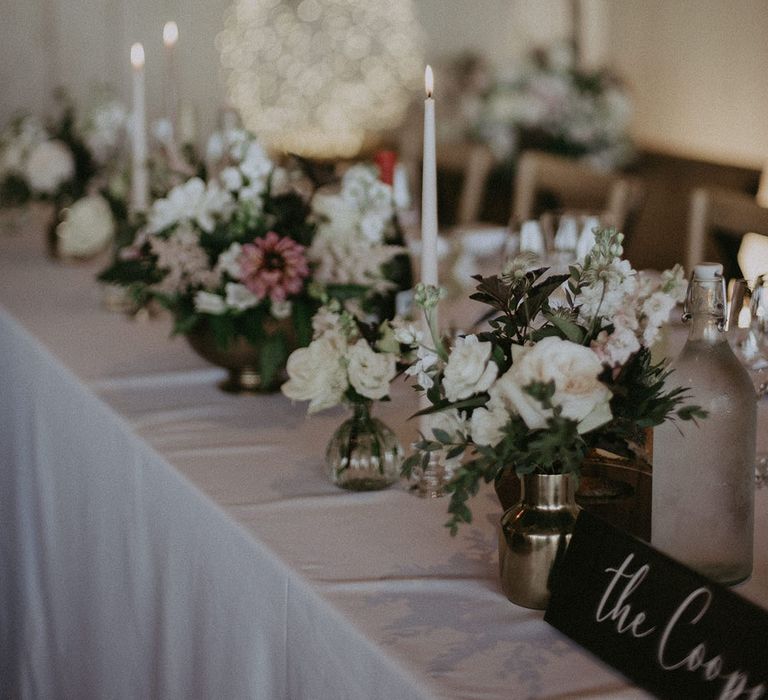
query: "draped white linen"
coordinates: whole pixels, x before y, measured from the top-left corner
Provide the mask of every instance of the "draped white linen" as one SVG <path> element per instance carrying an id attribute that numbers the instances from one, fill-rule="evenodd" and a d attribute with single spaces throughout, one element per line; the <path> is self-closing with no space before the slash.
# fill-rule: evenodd
<path id="1" fill-rule="evenodd" d="M 42 242 L 26 236 L 0 239 L 0 696 L 28 698 L 370 698 L 647 697 L 541 620 L 543 614 L 510 605 L 499 591 L 495 550 L 499 504 L 489 489 L 474 500 L 475 522 L 452 539 L 444 528 L 446 502 L 417 500 L 400 489 L 351 495 L 332 486 L 321 471 L 325 443 L 344 415 L 339 411 L 312 417 L 280 395 L 234 398 L 215 389 L 221 373 L 193 355 L 182 339 L 168 340 L 168 319 L 134 323 L 100 308 L 94 265 L 64 266 L 42 258 Z M 768 607 L 767 492 L 764 488 L 757 499 L 756 574 L 739 592 Z M 416 405 L 409 389 L 400 387 L 395 401 L 378 412 L 408 443 L 416 429 L 404 419 Z"/>

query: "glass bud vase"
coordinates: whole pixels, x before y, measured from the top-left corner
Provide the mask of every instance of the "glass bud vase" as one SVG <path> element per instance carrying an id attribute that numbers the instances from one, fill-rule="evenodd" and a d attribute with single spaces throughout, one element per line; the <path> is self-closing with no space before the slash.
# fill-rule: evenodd
<path id="1" fill-rule="evenodd" d="M 326 466 L 331 481 L 339 487 L 354 491 L 380 490 L 389 487 L 399 479 L 400 467 L 403 457 L 403 449 L 395 433 L 381 421 L 371 416 L 371 401 L 352 403 L 353 416 L 341 424 L 330 439 L 326 452 Z"/>
<path id="2" fill-rule="evenodd" d="M 570 474 L 533 474 L 521 475 L 521 493 L 520 502 L 508 509 L 502 517 L 499 541 L 499 561 L 502 590 L 510 601 L 521 606 L 534 609 L 545 609 L 549 603 L 552 575 L 563 556 L 569 542 L 580 509 L 575 500 L 575 477 Z"/>

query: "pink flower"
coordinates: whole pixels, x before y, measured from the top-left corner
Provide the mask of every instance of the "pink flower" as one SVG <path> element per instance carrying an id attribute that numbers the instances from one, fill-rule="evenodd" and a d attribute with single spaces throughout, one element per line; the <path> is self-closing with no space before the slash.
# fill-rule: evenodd
<path id="1" fill-rule="evenodd" d="M 305 248 L 288 237 L 281 237 L 271 230 L 262 238 L 255 239 L 253 243 L 244 244 L 238 260 L 241 270 L 241 282 L 260 300 L 268 296 L 272 302 L 284 302 L 290 294 L 296 294 L 301 291 L 304 279 L 309 276 L 309 267 L 304 252 Z"/>

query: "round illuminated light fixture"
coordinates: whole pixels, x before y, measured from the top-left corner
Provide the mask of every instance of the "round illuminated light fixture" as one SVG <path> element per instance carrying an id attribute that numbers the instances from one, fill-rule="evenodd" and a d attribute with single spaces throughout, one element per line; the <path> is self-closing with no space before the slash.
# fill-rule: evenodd
<path id="1" fill-rule="evenodd" d="M 325 158 L 355 156 L 367 135 L 399 126 L 414 94 L 418 93 L 423 70 L 422 33 L 409 0 L 239 0 L 226 13 L 224 30 L 216 37 L 230 99 L 241 115 L 245 126 L 277 149 L 310 157 Z"/>

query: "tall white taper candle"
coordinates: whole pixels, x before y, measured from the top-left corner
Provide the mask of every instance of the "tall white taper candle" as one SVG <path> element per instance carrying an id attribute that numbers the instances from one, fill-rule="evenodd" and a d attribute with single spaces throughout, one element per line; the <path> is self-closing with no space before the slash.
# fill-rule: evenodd
<path id="1" fill-rule="evenodd" d="M 438 286 L 438 263 L 437 240 L 438 232 L 437 211 L 436 173 L 435 118 L 435 102 L 433 97 L 434 81 L 431 66 L 427 65 L 425 72 L 425 88 L 423 150 L 422 180 L 421 235 L 421 283 Z M 422 416 L 420 420 L 420 430 L 427 438 L 432 438 L 430 416 Z M 432 346 L 429 327 L 425 319 L 422 325 L 425 345 Z M 436 328 L 438 323 L 438 311 L 436 307 L 433 311 L 433 321 Z M 421 408 L 427 407 L 429 403 L 426 397 L 422 397 Z"/>
<path id="2" fill-rule="evenodd" d="M 433 96 L 433 74 L 431 66 L 427 65 L 425 72 L 425 83 L 426 97 L 424 105 L 423 169 L 422 178 L 422 199 L 421 222 L 422 243 L 421 252 L 421 281 L 425 284 L 438 285 L 437 237 L 438 233 L 437 214 L 435 126 L 435 102 Z"/>
<path id="3" fill-rule="evenodd" d="M 178 112 L 179 79 L 176 58 L 176 46 L 179 36 L 179 31 L 176 22 L 170 21 L 163 26 L 163 40 L 166 58 L 166 85 L 165 89 L 166 109 L 166 116 L 173 127 L 174 139 L 178 142 L 179 135 Z"/>
<path id="4" fill-rule="evenodd" d="M 131 207 L 134 212 L 146 211 L 148 203 L 148 190 L 149 186 L 147 162 L 146 113 L 145 95 L 144 58 L 144 50 L 142 44 L 136 43 L 131 46 L 130 58 L 133 69 L 133 102 L 132 125 L 132 161 L 131 184 Z"/>

